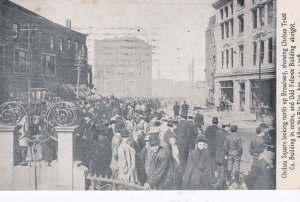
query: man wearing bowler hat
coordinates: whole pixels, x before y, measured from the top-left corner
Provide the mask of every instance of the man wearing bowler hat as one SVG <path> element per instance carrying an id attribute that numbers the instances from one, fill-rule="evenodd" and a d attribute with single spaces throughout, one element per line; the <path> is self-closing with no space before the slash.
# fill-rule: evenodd
<path id="1" fill-rule="evenodd" d="M 151 151 L 151 156 L 149 174 L 147 181 L 144 185 L 144 188 L 148 190 L 150 189 L 163 190 L 170 190 L 175 189 L 174 178 L 175 173 L 174 172 L 172 165 L 171 158 L 170 154 L 162 147 L 161 148 L 160 141 L 158 135 L 158 133 L 151 133 L 149 139 Z"/>
<path id="2" fill-rule="evenodd" d="M 216 157 L 217 144 L 216 143 L 216 134 L 218 130 L 220 130 L 221 129 L 217 126 L 219 122 L 217 117 L 213 117 L 212 120 L 212 125 L 207 127 L 205 132 L 204 135 L 207 141 L 208 146 L 208 150 L 212 158 L 215 159 Z"/>

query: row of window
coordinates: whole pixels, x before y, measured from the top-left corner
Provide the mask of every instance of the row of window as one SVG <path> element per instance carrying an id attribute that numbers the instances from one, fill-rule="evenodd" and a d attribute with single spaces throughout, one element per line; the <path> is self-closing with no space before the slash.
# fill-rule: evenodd
<path id="1" fill-rule="evenodd" d="M 27 50 L 19 49 L 15 49 L 14 56 L 14 72 L 19 73 L 25 73 L 30 72 L 32 71 L 28 65 L 29 63 L 29 59 L 32 59 L 32 53 L 29 57 L 28 51 Z M 42 74 L 46 75 L 55 76 L 56 70 L 56 57 L 55 55 L 47 54 L 42 54 L 41 57 L 41 62 Z M 5 63 L 6 59 L 4 46 L 0 46 L 0 72 L 4 72 L 5 70 Z"/>
<path id="2" fill-rule="evenodd" d="M 225 69 L 233 68 L 234 66 L 234 55 L 235 53 L 233 48 L 228 48 L 230 49 L 226 49 L 221 52 L 222 56 L 221 55 L 222 61 L 222 69 L 227 68 Z M 258 46 L 259 44 L 259 51 L 260 63 L 263 64 L 264 64 L 265 48 L 265 41 L 262 40 L 258 42 L 253 42 L 253 65 L 256 66 L 257 64 Z M 273 42 L 272 38 L 270 38 L 267 40 L 268 46 L 268 63 L 272 63 L 273 61 Z M 243 67 L 244 65 L 244 45 L 242 44 L 238 46 L 239 52 L 239 66 Z"/>
<path id="3" fill-rule="evenodd" d="M 233 3 L 232 3 L 228 6 L 223 7 L 225 8 L 220 9 L 220 12 L 221 20 L 225 19 L 223 18 L 227 18 L 230 16 L 228 15 L 233 15 Z M 230 8 L 230 12 L 229 10 Z"/>
<path id="4" fill-rule="evenodd" d="M 60 51 L 64 51 L 64 47 L 67 46 L 67 49 L 70 50 L 72 46 L 72 40 L 70 39 L 69 38 L 66 45 L 65 45 L 63 36 L 61 37 L 59 41 L 59 49 Z M 81 45 L 81 49 L 79 46 L 79 42 L 77 41 L 75 41 L 75 46 L 76 54 L 82 53 L 80 54 L 84 57 L 86 53 L 85 49 L 85 45 L 83 42 Z M 13 31 L 12 35 L 13 39 L 17 39 L 19 36 L 19 31 L 20 29 L 18 25 L 18 24 L 13 23 L 15 24 L 12 24 L 12 31 Z M 44 41 L 44 32 L 40 31 L 37 31 L 39 32 L 33 30 L 33 35 L 36 33 L 38 33 L 38 41 L 39 43 L 43 43 Z M 50 35 L 49 42 L 49 47 L 52 51 L 54 48 L 55 40 L 54 35 Z"/>
<path id="5" fill-rule="evenodd" d="M 269 25 L 273 23 L 273 18 L 274 12 L 273 3 L 272 1 L 262 6 L 258 7 L 254 9 L 252 9 L 252 13 L 253 29 L 254 29 L 260 26 L 264 26 L 265 24 L 269 24 Z M 267 10 L 267 14 L 266 12 Z"/>
<path id="6" fill-rule="evenodd" d="M 264 62 L 264 57 L 265 53 L 264 51 L 265 47 L 265 43 L 264 41 L 260 41 L 258 42 L 253 42 L 253 65 L 256 65 L 257 63 L 257 54 L 258 46 L 259 44 L 259 48 L 260 60 L 261 64 L 265 63 Z M 273 44 L 272 46 L 273 41 L 272 38 L 269 38 L 268 41 L 268 63 L 272 63 L 273 59 Z"/>
<path id="7" fill-rule="evenodd" d="M 269 25 L 273 23 L 273 3 L 272 1 L 262 6 L 252 9 L 252 13 L 253 29 L 255 29 L 259 27 L 260 26 L 264 26 L 265 24 L 269 24 Z M 234 34 L 234 23 L 233 19 L 230 19 L 220 24 L 221 32 L 221 39 L 228 38 Z M 244 14 L 242 14 L 237 17 L 239 25 L 238 27 L 238 31 L 239 33 L 243 33 L 245 29 L 244 30 L 245 27 Z M 223 11 L 223 9 L 220 10 Z M 267 9 L 267 14 L 266 12 Z"/>

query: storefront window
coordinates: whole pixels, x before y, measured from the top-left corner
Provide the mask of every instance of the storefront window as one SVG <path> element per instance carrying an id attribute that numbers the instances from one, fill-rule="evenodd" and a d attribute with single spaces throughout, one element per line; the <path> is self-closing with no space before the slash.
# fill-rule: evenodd
<path id="1" fill-rule="evenodd" d="M 221 99 L 225 101 L 227 103 L 231 102 L 232 104 L 233 100 L 233 82 L 231 81 L 224 81 L 220 82 L 221 84 L 221 91 L 222 97 Z"/>
<path id="2" fill-rule="evenodd" d="M 276 84 L 275 79 L 271 79 L 273 80 L 262 80 L 259 86 L 259 81 L 255 80 L 256 81 L 251 81 L 251 96 L 252 94 L 251 104 L 252 108 L 257 108 L 259 97 L 259 87 L 260 89 L 260 100 L 261 106 L 269 106 L 273 112 L 276 108 L 276 93 L 275 95 L 276 89 Z"/>

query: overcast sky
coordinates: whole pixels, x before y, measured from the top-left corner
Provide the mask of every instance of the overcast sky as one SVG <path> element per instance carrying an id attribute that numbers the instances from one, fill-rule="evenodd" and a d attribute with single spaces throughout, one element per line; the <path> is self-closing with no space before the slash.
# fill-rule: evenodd
<path id="1" fill-rule="evenodd" d="M 154 47 L 153 64 L 153 77 L 157 78 L 157 70 L 161 68 L 161 77 L 177 80 L 188 80 L 188 67 L 194 57 L 195 67 L 195 80 L 204 80 L 205 52 L 205 31 L 207 27 L 209 17 L 215 14 L 211 4 L 217 0 L 11 0 L 14 2 L 55 22 L 60 24 L 65 25 L 65 19 L 72 19 L 72 28 L 83 33 L 91 34 L 94 38 L 101 39 L 127 35 L 132 36 L 136 36 L 151 43 Z M 88 45 L 90 54 L 92 58 L 93 47 Z"/>

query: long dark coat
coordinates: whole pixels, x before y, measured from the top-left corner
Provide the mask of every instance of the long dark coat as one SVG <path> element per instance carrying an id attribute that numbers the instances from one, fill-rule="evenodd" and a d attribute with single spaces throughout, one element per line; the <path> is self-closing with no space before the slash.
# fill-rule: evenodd
<path id="1" fill-rule="evenodd" d="M 174 190 L 176 189 L 175 176 L 176 176 L 174 170 L 171 157 L 165 149 L 159 146 L 159 150 L 155 153 L 153 155 L 150 161 L 150 170 L 149 175 L 148 182 L 152 188 L 159 190 Z"/>
<path id="2" fill-rule="evenodd" d="M 275 189 L 275 173 L 273 169 L 267 162 L 265 159 L 260 159 L 253 164 L 251 169 L 248 175 L 244 179 L 248 189 L 253 190 L 271 190 Z"/>
<path id="3" fill-rule="evenodd" d="M 187 134 L 189 138 L 189 148 L 191 152 L 194 148 L 195 150 L 195 145 L 196 139 L 198 135 L 198 130 L 195 124 L 191 121 L 187 121 L 188 126 L 187 133 Z"/>
<path id="4" fill-rule="evenodd" d="M 189 130 L 187 122 L 184 120 L 182 120 L 178 122 L 178 125 L 175 132 L 177 135 L 177 144 L 181 147 L 183 151 L 188 151 L 189 149 L 189 143 L 190 139 L 189 141 L 188 130 Z"/>
<path id="5" fill-rule="evenodd" d="M 204 118 L 202 114 L 198 113 L 197 113 L 194 118 L 194 121 L 196 126 L 200 126 L 204 125 Z"/>
<path id="6" fill-rule="evenodd" d="M 182 104 L 181 109 L 181 115 L 183 116 L 187 116 L 188 114 L 188 107 L 190 107 L 186 104 Z"/>
<path id="7" fill-rule="evenodd" d="M 179 146 L 183 153 L 183 168 L 184 170 L 187 163 L 189 155 L 190 141 L 190 137 L 188 133 L 189 129 L 188 123 L 184 120 L 182 120 L 178 122 L 178 125 L 175 131 L 175 132 L 177 135 L 177 142 L 178 148 Z"/>
<path id="8" fill-rule="evenodd" d="M 208 127 L 207 127 L 205 132 L 204 134 L 207 141 L 208 146 L 208 150 L 211 155 L 212 158 L 215 159 L 216 155 L 217 146 L 216 141 L 216 132 L 221 129 L 216 125 L 212 125 Z"/>
<path id="9" fill-rule="evenodd" d="M 217 145 L 216 152 L 216 162 L 218 163 L 222 163 L 225 158 L 225 154 L 224 145 L 225 139 L 228 134 L 227 130 L 221 129 L 217 131 L 216 136 L 216 147 Z"/>
<path id="10" fill-rule="evenodd" d="M 204 149 L 200 150 L 197 148 L 192 151 L 190 156 L 188 162 L 183 179 L 183 189 L 186 190 L 208 190 L 212 189 L 211 185 L 212 183 L 211 179 L 212 179 L 211 158 L 208 151 Z"/>

